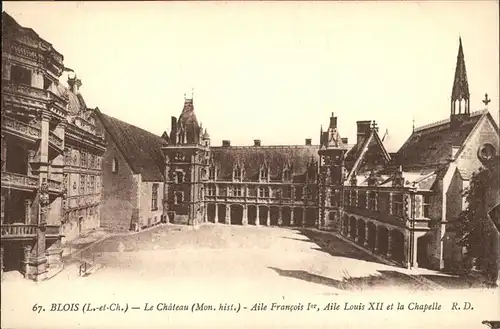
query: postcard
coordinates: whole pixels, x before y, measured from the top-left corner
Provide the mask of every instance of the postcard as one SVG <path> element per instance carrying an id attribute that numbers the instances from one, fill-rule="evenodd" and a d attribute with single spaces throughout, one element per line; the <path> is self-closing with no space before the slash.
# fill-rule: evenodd
<path id="1" fill-rule="evenodd" d="M 374 1 L 266 2 L 5 2 L 2 14 L 1 200 L 1 328 L 500 328 L 500 181 L 498 4 L 492 1 L 423 2 Z"/>

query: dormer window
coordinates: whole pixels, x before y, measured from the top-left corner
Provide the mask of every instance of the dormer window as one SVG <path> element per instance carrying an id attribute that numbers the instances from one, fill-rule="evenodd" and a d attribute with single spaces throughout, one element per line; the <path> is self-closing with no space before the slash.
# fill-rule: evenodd
<path id="1" fill-rule="evenodd" d="M 283 181 L 290 181 L 291 179 L 291 173 L 289 169 L 288 168 L 283 171 Z"/>
<path id="2" fill-rule="evenodd" d="M 236 166 L 233 171 L 233 179 L 237 181 L 241 181 L 242 175 L 242 171 L 240 167 L 238 166 Z"/>
<path id="3" fill-rule="evenodd" d="M 268 178 L 268 168 L 266 167 L 260 169 L 260 172 L 259 176 L 260 180 L 267 180 Z"/>
<path id="4" fill-rule="evenodd" d="M 215 180 L 216 176 L 216 171 L 215 166 L 214 168 L 213 166 L 209 168 L 209 180 Z"/>

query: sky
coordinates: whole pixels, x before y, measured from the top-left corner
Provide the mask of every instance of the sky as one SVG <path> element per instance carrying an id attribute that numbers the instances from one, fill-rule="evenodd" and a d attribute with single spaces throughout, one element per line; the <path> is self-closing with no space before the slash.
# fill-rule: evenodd
<path id="1" fill-rule="evenodd" d="M 449 118 L 450 100 L 460 35 L 463 43 L 473 110 L 482 110 L 485 92 L 492 100 L 488 107 L 497 123 L 499 110 L 499 28 L 498 5 L 497 1 L 389 2 L 323 2 L 3 2 L 3 9 L 23 26 L 32 28 L 64 55 L 65 66 L 73 69 L 82 81 L 81 91 L 88 106 L 157 134 L 170 130 L 170 117 L 180 115 L 186 93 L 189 99 L 194 88 L 195 113 L 212 138 L 212 145 L 220 145 L 223 140 L 230 140 L 232 145 L 252 145 L 254 139 L 261 139 L 263 145 L 301 144 L 308 138 L 318 145 L 321 124 L 326 129 L 332 111 L 337 116 L 340 134 L 352 143 L 356 138 L 356 120 L 376 120 L 382 134 L 388 129 L 392 148 L 397 150 L 411 133 L 414 120 L 416 127 Z"/>

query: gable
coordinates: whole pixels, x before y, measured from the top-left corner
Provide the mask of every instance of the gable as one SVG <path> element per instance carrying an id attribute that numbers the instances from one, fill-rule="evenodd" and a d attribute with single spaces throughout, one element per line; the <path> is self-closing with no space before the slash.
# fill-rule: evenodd
<path id="1" fill-rule="evenodd" d="M 465 179 L 470 179 L 472 173 L 478 170 L 483 165 L 478 156 L 478 152 L 480 147 L 487 143 L 493 145 L 496 150 L 496 155 L 499 155 L 499 146 L 500 142 L 499 138 L 498 129 L 490 114 L 488 114 L 483 116 L 464 143 L 458 154 L 457 160 L 457 167 L 461 175 Z"/>
<path id="2" fill-rule="evenodd" d="M 369 138 L 364 141 L 361 147 L 357 144 L 358 149 L 356 151 L 359 155 L 350 169 L 348 179 L 355 173 L 363 173 L 368 172 L 372 170 L 377 171 L 383 168 L 388 165 L 390 161 L 390 157 L 385 148 L 376 131 L 373 131 Z"/>

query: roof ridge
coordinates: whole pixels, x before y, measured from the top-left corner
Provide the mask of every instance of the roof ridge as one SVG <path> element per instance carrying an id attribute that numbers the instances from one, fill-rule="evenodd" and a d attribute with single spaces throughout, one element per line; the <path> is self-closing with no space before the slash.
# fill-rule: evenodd
<path id="1" fill-rule="evenodd" d="M 237 148 L 241 149 L 246 148 L 254 149 L 271 148 L 277 149 L 290 148 L 318 148 L 321 146 L 319 145 L 295 145 L 291 144 L 293 145 L 271 145 L 255 146 L 251 145 L 245 146 L 211 146 L 211 148 L 235 149 Z"/>
<path id="2" fill-rule="evenodd" d="M 450 122 L 450 118 L 446 118 L 448 119 L 441 120 L 415 128 L 414 132 L 418 132 L 423 130 L 431 128 L 436 127 L 443 124 L 448 123 Z M 489 111 L 484 109 L 483 110 L 479 110 L 471 112 L 470 115 L 471 117 L 481 115 Z"/>
<path id="3" fill-rule="evenodd" d="M 160 138 L 162 137 L 145 129 L 129 123 L 120 119 L 117 118 L 101 112 L 103 116 L 106 116 L 110 118 L 118 121 L 129 126 L 140 130 L 158 138 Z"/>

